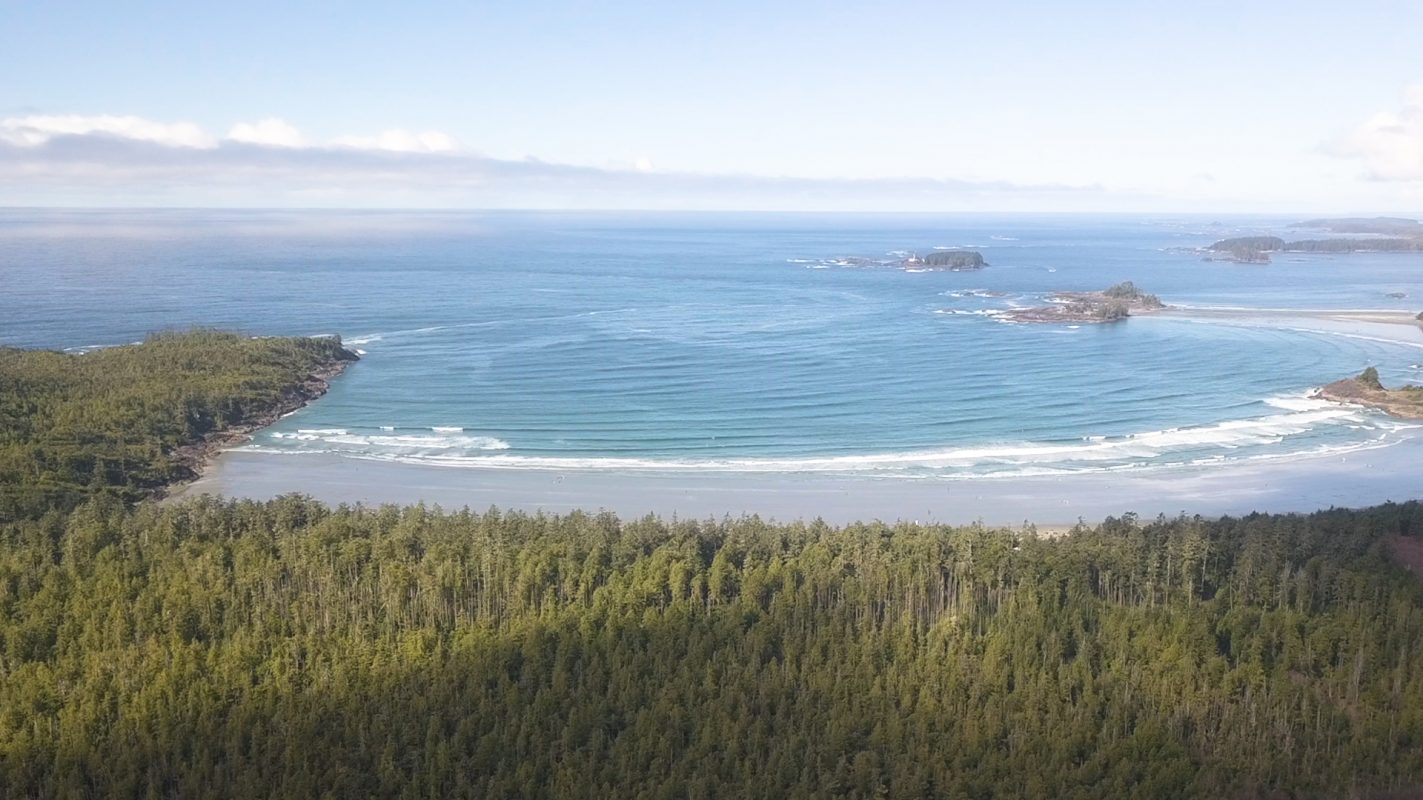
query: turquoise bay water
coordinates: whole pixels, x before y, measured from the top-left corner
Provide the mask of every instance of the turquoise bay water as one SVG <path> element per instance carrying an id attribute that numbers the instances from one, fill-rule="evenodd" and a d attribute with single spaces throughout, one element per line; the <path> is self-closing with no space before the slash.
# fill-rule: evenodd
<path id="1" fill-rule="evenodd" d="M 365 353 L 323 400 L 258 435 L 248 449 L 277 457 L 314 452 L 461 467 L 841 473 L 941 477 L 1044 474 L 1290 456 L 1387 444 L 1404 427 L 1379 415 L 1306 399 L 1310 388 L 1373 363 L 1388 382 L 1423 378 L 1423 336 L 1410 345 L 1355 331 L 1314 331 L 1175 316 L 1078 327 L 1003 324 L 988 312 L 1041 302 L 1051 291 L 1097 289 L 1128 278 L 1174 305 L 1282 309 L 1354 308 L 1416 311 L 1423 306 L 1423 255 L 1280 256 L 1270 267 L 1209 263 L 1180 250 L 1246 232 L 1275 232 L 1291 220 L 1044 216 L 82 211 L 0 210 L 0 344 L 80 349 L 135 340 L 154 329 L 202 325 L 266 334 L 338 334 Z M 979 272 L 950 273 L 838 267 L 833 260 L 939 247 L 979 248 L 991 266 Z"/>

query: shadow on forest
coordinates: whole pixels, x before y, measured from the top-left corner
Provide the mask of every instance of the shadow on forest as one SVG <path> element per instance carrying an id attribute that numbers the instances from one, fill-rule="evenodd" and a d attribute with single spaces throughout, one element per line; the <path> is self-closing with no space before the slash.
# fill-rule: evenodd
<path id="1" fill-rule="evenodd" d="M 1381 557 L 1383 539 L 1423 519 L 1417 503 L 1359 512 L 1214 521 L 1109 522 L 1056 542 L 979 529 L 770 526 L 755 520 L 701 523 L 431 513 L 423 509 L 341 510 L 290 498 L 268 504 L 198 503 L 69 517 L 51 580 L 65 592 L 53 641 L 34 640 L 29 660 L 8 660 L 0 775 L 13 796 L 869 797 L 960 796 L 1374 796 L 1347 787 L 1394 784 L 1423 770 L 1423 591 Z M 11 555 L 42 546 L 39 524 L 12 530 Z M 49 586 L 41 580 L 15 607 L 37 615 Z M 29 618 L 22 612 L 7 622 L 6 647 L 19 647 Z M 117 605 L 102 594 L 126 580 L 134 593 Z"/>

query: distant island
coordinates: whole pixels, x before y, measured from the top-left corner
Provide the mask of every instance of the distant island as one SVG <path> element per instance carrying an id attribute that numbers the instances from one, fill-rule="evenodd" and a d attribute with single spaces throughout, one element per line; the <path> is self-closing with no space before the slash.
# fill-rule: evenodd
<path id="1" fill-rule="evenodd" d="M 967 249 L 935 250 L 923 256 L 913 253 L 904 254 L 904 251 L 897 251 L 897 258 L 881 259 L 855 256 L 835 258 L 818 262 L 817 268 L 832 267 L 895 269 L 918 272 L 935 271 L 949 271 L 954 272 L 979 270 L 989 265 L 980 252 Z"/>
<path id="2" fill-rule="evenodd" d="M 1423 237 L 1423 222 L 1414 219 L 1391 217 L 1375 217 L 1373 218 L 1319 218 L 1291 224 L 1291 228 L 1326 230 L 1333 233 L 1352 234 L 1369 234 L 1387 236 L 1401 236 L 1413 238 Z"/>
<path id="3" fill-rule="evenodd" d="M 953 271 L 965 271 L 982 269 L 987 263 L 979 252 L 970 250 L 949 250 L 932 252 L 922 257 L 913 254 L 903 262 L 906 267 L 921 267 L 938 268 Z"/>
<path id="4" fill-rule="evenodd" d="M 1207 260 L 1218 260 L 1213 256 L 1218 253 L 1226 260 L 1238 263 L 1270 263 L 1270 253 L 1282 251 L 1287 243 L 1283 238 L 1272 236 L 1254 236 L 1229 238 L 1217 241 L 1206 248 L 1210 253 Z"/>
<path id="5" fill-rule="evenodd" d="M 1321 388 L 1314 396 L 1321 399 L 1364 406 L 1383 411 L 1393 416 L 1409 419 L 1423 419 L 1423 386 L 1408 385 L 1395 389 L 1387 389 L 1381 383 L 1375 367 L 1369 367 L 1357 376 L 1333 382 Z"/>
<path id="6" fill-rule="evenodd" d="M 998 319 L 1012 322 L 1035 323 L 1084 323 L 1095 324 L 1121 321 L 1136 313 L 1149 313 L 1166 307 L 1156 295 L 1143 292 L 1130 281 L 1125 281 L 1098 292 L 1058 292 L 1048 298 L 1052 305 L 1011 310 L 994 315 Z"/>
<path id="7" fill-rule="evenodd" d="M 1335 233 L 1362 234 L 1354 237 L 1289 241 L 1277 236 L 1251 236 L 1222 239 L 1205 248 L 1206 260 L 1226 260 L 1238 263 L 1263 264 L 1270 263 L 1272 253 L 1284 252 L 1305 253 L 1423 252 L 1423 223 L 1409 219 L 1383 217 L 1371 219 L 1319 219 L 1294 224 L 1289 227 L 1320 229 Z"/>

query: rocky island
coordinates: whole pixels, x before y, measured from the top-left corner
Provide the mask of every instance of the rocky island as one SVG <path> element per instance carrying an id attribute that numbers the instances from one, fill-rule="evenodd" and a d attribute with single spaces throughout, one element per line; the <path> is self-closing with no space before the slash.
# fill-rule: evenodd
<path id="1" fill-rule="evenodd" d="M 970 250 L 949 250 L 932 252 L 922 257 L 913 254 L 903 262 L 906 269 L 915 267 L 955 271 L 968 271 L 981 269 L 988 264 L 979 252 Z"/>
<path id="2" fill-rule="evenodd" d="M 900 250 L 898 257 L 891 259 L 879 259 L 855 256 L 836 258 L 818 262 L 817 268 L 829 267 L 895 269 L 918 272 L 939 271 L 961 272 L 979 270 L 989 265 L 980 252 L 966 249 L 935 250 L 923 256 L 914 253 L 904 254 Z"/>
<path id="3" fill-rule="evenodd" d="M 1423 386 L 1409 385 L 1394 389 L 1387 389 L 1381 383 L 1376 369 L 1370 366 L 1357 376 L 1328 384 L 1315 393 L 1314 397 L 1337 402 L 1359 405 L 1383 411 L 1393 416 L 1409 419 L 1423 419 Z"/>
<path id="4" fill-rule="evenodd" d="M 1207 247 L 1206 260 L 1225 260 L 1237 263 L 1270 263 L 1270 253 L 1282 251 L 1287 243 L 1282 238 L 1273 236 L 1253 236 L 1251 237 L 1237 237 L 1220 240 Z"/>
<path id="5" fill-rule="evenodd" d="M 997 319 L 1012 322 L 1035 323 L 1105 323 L 1123 320 L 1135 313 L 1149 313 L 1166 307 L 1156 295 L 1142 292 L 1130 281 L 1125 281 L 1099 292 L 1058 292 L 1048 298 L 1051 305 L 1039 307 L 1009 310 L 995 315 Z"/>

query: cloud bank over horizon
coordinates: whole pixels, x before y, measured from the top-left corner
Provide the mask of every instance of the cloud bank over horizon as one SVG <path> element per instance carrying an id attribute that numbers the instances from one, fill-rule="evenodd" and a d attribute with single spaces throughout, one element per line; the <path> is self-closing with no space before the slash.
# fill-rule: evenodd
<path id="1" fill-rule="evenodd" d="M 313 138 L 285 119 L 273 117 L 235 123 L 221 136 L 188 121 L 160 121 L 130 115 L 30 114 L 0 118 L 0 205 L 197 205 L 219 207 L 320 207 L 821 210 L 834 211 L 1062 211 L 1181 210 L 1179 200 L 1134 188 L 923 177 L 836 178 L 658 171 L 647 158 L 600 166 L 492 157 L 467 147 L 444 131 L 391 128 L 372 133 Z M 1328 155 L 1363 165 L 1366 179 L 1423 187 L 1423 85 L 1409 88 L 1401 111 L 1377 113 L 1323 149 Z"/>
<path id="2" fill-rule="evenodd" d="M 969 207 L 986 202 L 1040 202 L 1054 195 L 1100 193 L 1100 188 L 927 178 L 844 179 L 658 172 L 645 158 L 626 165 L 599 167 L 547 162 L 536 158 L 500 159 L 465 148 L 447 132 L 391 129 L 368 135 L 344 135 L 316 142 L 279 117 L 236 123 L 220 138 L 189 122 L 159 122 L 135 116 L 30 115 L 0 120 L 0 204 L 19 204 L 36 197 L 85 205 L 107 197 L 141 204 L 193 197 L 204 203 L 280 205 L 303 204 L 484 207 L 613 208 L 886 209 Z"/>

